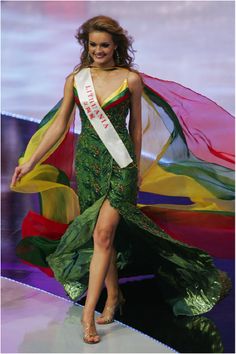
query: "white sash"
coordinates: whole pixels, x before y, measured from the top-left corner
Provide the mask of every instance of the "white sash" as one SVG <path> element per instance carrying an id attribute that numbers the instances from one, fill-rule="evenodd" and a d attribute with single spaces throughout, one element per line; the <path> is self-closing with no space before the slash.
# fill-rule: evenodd
<path id="1" fill-rule="evenodd" d="M 117 163 L 121 168 L 125 167 L 133 161 L 128 152 L 126 148 L 105 112 L 103 111 L 98 102 L 96 96 L 90 71 L 90 68 L 84 68 L 75 75 L 75 81 L 78 94 L 80 102 L 89 120 L 93 126 L 98 135 L 108 150 L 111 155 Z"/>

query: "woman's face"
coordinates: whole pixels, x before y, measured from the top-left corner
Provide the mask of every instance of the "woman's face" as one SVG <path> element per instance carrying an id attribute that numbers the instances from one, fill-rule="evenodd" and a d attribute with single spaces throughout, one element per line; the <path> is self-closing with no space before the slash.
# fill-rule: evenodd
<path id="1" fill-rule="evenodd" d="M 117 47 L 113 41 L 112 36 L 112 35 L 106 32 L 101 32 L 96 31 L 89 33 L 89 44 L 88 42 L 89 53 L 94 61 L 93 65 L 94 64 L 97 66 L 111 66 L 115 65 L 114 58 L 113 60 L 114 51 Z"/>

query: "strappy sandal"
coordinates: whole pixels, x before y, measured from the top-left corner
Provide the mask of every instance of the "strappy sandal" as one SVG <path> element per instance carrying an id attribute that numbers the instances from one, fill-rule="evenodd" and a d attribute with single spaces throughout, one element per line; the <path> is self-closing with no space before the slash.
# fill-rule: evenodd
<path id="1" fill-rule="evenodd" d="M 95 329 L 91 331 L 91 323 L 89 322 L 85 322 L 82 317 L 81 319 L 81 323 L 83 327 L 83 341 L 88 344 L 96 344 L 100 342 L 100 336 L 97 334 L 96 329 Z"/>
<path id="2" fill-rule="evenodd" d="M 109 324 L 113 322 L 114 322 L 114 318 L 115 314 L 119 308 L 120 317 L 121 316 L 123 315 L 123 307 L 126 301 L 121 292 L 120 290 L 118 297 L 118 301 L 115 305 L 111 306 L 105 306 L 104 310 L 102 311 L 106 313 L 106 315 L 102 315 L 96 318 L 96 323 L 99 324 Z"/>

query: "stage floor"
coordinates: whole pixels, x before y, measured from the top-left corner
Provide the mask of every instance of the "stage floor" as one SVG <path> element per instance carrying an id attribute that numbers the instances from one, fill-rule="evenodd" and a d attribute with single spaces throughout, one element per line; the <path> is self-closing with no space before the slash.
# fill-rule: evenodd
<path id="1" fill-rule="evenodd" d="M 2 285 L 2 352 L 7 353 L 102 353 L 110 353 L 114 352 L 121 353 L 171 353 L 176 352 L 167 346 L 148 336 L 140 332 L 117 321 L 108 325 L 98 326 L 98 332 L 101 337 L 101 341 L 96 346 L 92 346 L 83 342 L 82 337 L 82 327 L 80 323 L 80 319 L 83 307 L 70 301 L 36 288 L 2 277 L 1 281 Z"/>

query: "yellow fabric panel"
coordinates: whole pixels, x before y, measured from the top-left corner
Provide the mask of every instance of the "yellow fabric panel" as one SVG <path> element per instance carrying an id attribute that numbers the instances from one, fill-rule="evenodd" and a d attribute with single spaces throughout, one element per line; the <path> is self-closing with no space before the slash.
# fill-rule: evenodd
<path id="1" fill-rule="evenodd" d="M 140 209 L 144 208 L 151 211 L 155 212 L 159 212 L 159 209 L 165 208 L 167 209 L 178 210 L 206 212 L 217 212 L 221 211 L 226 212 L 232 212 L 234 207 L 234 202 L 230 201 L 220 201 L 220 203 L 218 199 L 216 204 L 216 199 L 214 199 L 211 204 L 202 202 L 200 203 L 197 202 L 191 205 L 187 205 L 161 204 L 155 204 L 149 205 L 138 203 L 137 205 Z"/>
<path id="2" fill-rule="evenodd" d="M 68 120 L 68 122 L 65 131 L 58 141 L 53 145 L 35 166 L 34 169 L 22 177 L 20 181 L 17 182 L 15 186 L 9 186 L 12 191 L 23 193 L 40 193 L 41 197 L 42 215 L 47 218 L 55 221 L 68 224 L 70 222 L 80 213 L 79 202 L 78 197 L 74 190 L 68 186 L 56 182 L 60 171 L 52 165 L 46 164 L 42 164 L 58 147 L 61 144 L 70 128 L 71 124 L 74 119 L 75 108 Z M 23 156 L 18 161 L 19 165 L 21 165 L 29 160 L 34 152 L 41 142 L 46 132 L 57 118 L 59 111 L 59 109 L 55 114 L 46 124 L 36 131 L 29 141 Z"/>
<path id="3" fill-rule="evenodd" d="M 70 187 L 56 182 L 58 175 L 58 170 L 54 166 L 45 164 L 36 165 L 34 169 L 20 179 L 22 180 L 13 187 L 12 185 L 11 190 L 22 193 L 41 193 L 41 196 L 43 216 L 52 220 L 57 221 L 63 223 L 68 223 L 74 219 L 80 213 L 79 208 L 79 200 L 77 195 L 74 190 Z"/>
<path id="4" fill-rule="evenodd" d="M 79 201 L 77 194 L 75 193 L 73 189 L 67 186 L 58 183 L 53 185 L 52 184 L 52 188 L 46 191 L 42 191 L 41 195 L 43 207 L 43 215 L 47 218 L 59 222 L 68 224 L 73 220 L 80 214 Z"/>
<path id="5" fill-rule="evenodd" d="M 230 201 L 222 200 L 218 199 L 208 190 L 206 188 L 190 177 L 183 175 L 178 175 L 168 172 L 163 169 L 158 164 L 156 160 L 143 178 L 140 190 L 144 192 L 154 193 L 169 196 L 189 197 L 195 204 L 186 206 L 161 204 L 162 207 L 167 207 L 173 209 L 193 210 L 232 211 L 235 204 Z"/>

